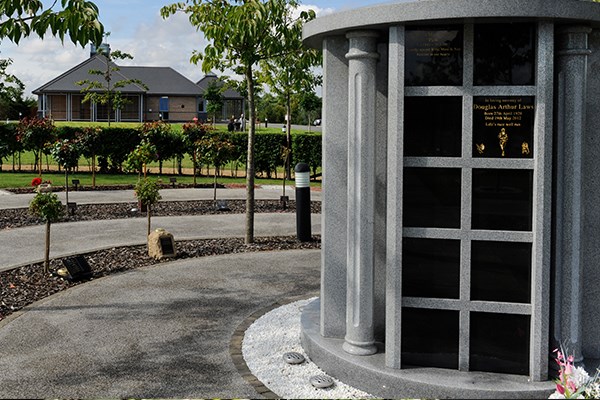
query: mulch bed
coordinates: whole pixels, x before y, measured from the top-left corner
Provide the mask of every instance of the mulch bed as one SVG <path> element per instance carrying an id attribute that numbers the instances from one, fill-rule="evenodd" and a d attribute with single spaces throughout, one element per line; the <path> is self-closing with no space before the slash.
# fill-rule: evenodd
<path id="1" fill-rule="evenodd" d="M 319 249 L 321 245 L 320 236 L 314 236 L 311 242 L 300 242 L 294 237 L 263 237 L 255 238 L 255 244 L 245 246 L 243 238 L 208 239 L 176 242 L 177 257 L 159 260 L 148 257 L 147 246 L 120 247 L 84 254 L 93 272 L 92 280 L 113 274 L 129 270 L 181 259 L 227 254 L 264 251 L 276 251 L 298 249 Z M 6 271 L 0 273 L 0 321 L 4 319 L 9 315 L 34 302 L 56 293 L 85 282 L 72 282 L 52 274 L 45 274 L 43 264 L 37 263 Z M 51 259 L 50 266 L 51 272 L 62 267 L 65 258 Z"/>

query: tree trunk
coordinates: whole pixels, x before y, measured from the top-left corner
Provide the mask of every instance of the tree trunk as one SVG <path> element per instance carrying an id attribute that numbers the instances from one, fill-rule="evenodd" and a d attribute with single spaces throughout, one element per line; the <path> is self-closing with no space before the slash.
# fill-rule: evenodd
<path id="1" fill-rule="evenodd" d="M 69 187 L 68 183 L 69 169 L 67 168 L 65 168 L 65 187 L 66 203 L 67 219 L 70 214 L 69 211 Z"/>
<path id="2" fill-rule="evenodd" d="M 196 186 L 197 182 L 196 175 L 197 177 L 196 160 L 196 156 L 195 151 L 192 156 L 193 160 L 193 184 L 195 188 Z"/>
<path id="3" fill-rule="evenodd" d="M 44 270 L 45 274 L 49 274 L 49 264 L 50 244 L 50 228 L 51 224 L 50 221 L 46 221 L 45 249 Z"/>
<path id="4" fill-rule="evenodd" d="M 247 175 L 246 180 L 247 189 L 246 210 L 246 229 L 245 244 L 250 244 L 254 243 L 254 205 L 255 201 L 254 182 L 255 177 L 254 160 L 255 128 L 255 124 L 250 124 L 250 129 L 248 135 Z M 245 74 L 247 83 L 250 118 L 252 122 L 255 118 L 255 106 L 254 89 L 253 72 L 251 66 L 247 66 Z"/>
<path id="5" fill-rule="evenodd" d="M 286 158 L 285 173 L 288 180 L 291 180 L 291 160 L 290 162 L 291 156 L 291 96 L 289 92 L 286 95 L 286 111 L 287 115 L 286 132 L 287 145 L 288 153 L 288 157 Z"/>
<path id="6" fill-rule="evenodd" d="M 151 204 L 147 204 L 147 241 L 151 231 Z"/>
<path id="7" fill-rule="evenodd" d="M 94 153 L 92 156 L 92 187 L 95 188 L 96 186 L 96 157 Z"/>
<path id="8" fill-rule="evenodd" d="M 216 206 L 217 194 L 217 167 L 215 167 L 214 180 L 214 200 Z"/>
<path id="9" fill-rule="evenodd" d="M 38 175 L 41 179 L 42 173 L 42 162 L 43 164 L 42 155 L 42 150 L 40 150 L 39 149 L 38 154 L 36 159 L 38 164 L 37 166 L 38 170 Z"/>

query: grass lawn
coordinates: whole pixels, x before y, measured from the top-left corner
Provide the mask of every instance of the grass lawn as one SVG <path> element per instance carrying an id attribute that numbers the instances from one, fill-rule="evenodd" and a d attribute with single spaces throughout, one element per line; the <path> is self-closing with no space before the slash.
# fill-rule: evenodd
<path id="1" fill-rule="evenodd" d="M 2 172 L 0 175 L 0 188 L 10 188 L 29 187 L 33 178 L 39 176 L 35 173 L 17 172 Z M 137 174 L 96 174 L 96 185 L 120 185 L 135 184 L 138 178 Z M 178 183 L 193 184 L 193 177 L 189 175 L 169 175 L 165 174 L 160 176 L 156 175 L 151 175 L 152 178 L 161 179 L 163 183 L 170 183 L 170 177 L 176 177 Z M 42 180 L 50 180 L 54 186 L 64 186 L 65 181 L 65 177 L 64 173 L 49 173 L 45 172 L 42 176 Z M 69 186 L 72 179 L 79 179 L 82 186 L 92 186 L 92 174 L 79 172 L 74 174 L 69 174 Z M 246 184 L 245 178 L 219 177 L 218 184 Z M 261 179 L 259 178 L 254 180 L 257 185 L 282 185 L 283 181 L 279 179 Z M 213 184 L 213 177 L 202 176 L 197 178 L 197 183 L 202 184 Z M 312 182 L 311 185 L 315 187 L 320 187 L 322 182 Z M 286 184 L 292 184 L 294 183 L 286 180 Z"/>
<path id="2" fill-rule="evenodd" d="M 93 126 L 104 127 L 108 127 L 108 123 L 106 122 L 68 121 L 55 121 L 55 126 L 84 127 Z M 274 123 L 270 128 L 265 128 L 264 125 L 257 125 L 256 133 L 281 133 L 281 123 Z M 118 128 L 126 128 L 135 129 L 139 128 L 142 124 L 138 122 L 111 122 L 111 127 Z M 181 132 L 184 123 L 170 123 L 172 130 L 176 132 Z M 227 130 L 227 125 L 222 123 L 214 124 L 214 130 L 226 132 Z M 292 129 L 292 134 L 308 133 L 308 128 L 302 129 Z M 315 134 L 315 131 L 310 132 Z"/>

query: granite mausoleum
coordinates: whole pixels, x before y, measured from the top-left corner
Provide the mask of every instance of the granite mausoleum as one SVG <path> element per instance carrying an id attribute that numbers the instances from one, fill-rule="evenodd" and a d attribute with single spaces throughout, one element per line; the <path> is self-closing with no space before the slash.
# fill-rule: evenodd
<path id="1" fill-rule="evenodd" d="M 310 357 L 329 374 L 380 397 L 545 398 L 553 391 L 551 351 L 562 342 L 586 368 L 595 369 L 600 358 L 600 116 L 600 3 L 577 0 L 425 0 L 405 1 L 327 15 L 305 25 L 305 44 L 324 50 L 323 114 L 324 162 L 322 287 L 320 299 L 308 306 L 302 314 L 303 344 Z"/>

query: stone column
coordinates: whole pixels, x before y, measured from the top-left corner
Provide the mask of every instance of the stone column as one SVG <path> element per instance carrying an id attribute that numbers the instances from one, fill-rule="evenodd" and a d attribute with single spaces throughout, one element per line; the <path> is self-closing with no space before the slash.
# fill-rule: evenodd
<path id="1" fill-rule="evenodd" d="M 569 26 L 560 28 L 557 37 L 558 71 L 557 114 L 556 213 L 555 298 L 554 338 L 557 344 L 564 344 L 569 353 L 574 354 L 576 362 L 582 362 L 582 298 L 583 280 L 582 249 L 581 244 L 583 236 L 584 214 L 583 204 L 584 192 L 582 174 L 583 146 L 585 131 L 585 119 L 587 80 L 587 59 L 590 52 L 588 48 L 588 36 L 592 29 L 585 26 Z"/>
<path id="2" fill-rule="evenodd" d="M 348 185 L 347 292 L 346 333 L 343 347 L 346 352 L 356 355 L 368 355 L 376 353 L 374 329 L 374 233 L 375 203 L 375 163 L 376 67 L 379 56 L 377 52 L 377 33 L 372 31 L 356 31 L 346 34 L 349 41 L 349 51 L 346 57 L 349 61 L 348 134 Z"/>

